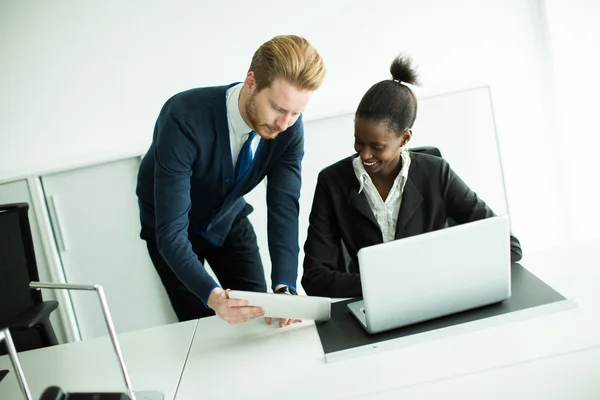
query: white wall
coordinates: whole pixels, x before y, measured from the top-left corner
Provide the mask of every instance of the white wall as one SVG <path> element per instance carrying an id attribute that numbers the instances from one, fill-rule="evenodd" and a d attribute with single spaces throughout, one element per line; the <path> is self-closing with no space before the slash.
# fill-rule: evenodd
<path id="1" fill-rule="evenodd" d="M 326 1 L 307 0 L 300 4 L 267 1 L 241 2 L 223 1 L 214 3 L 194 1 L 142 2 L 60 0 L 56 1 L 4 2 L 0 7 L 0 55 L 4 69 L 0 77 L 0 179 L 73 164 L 79 160 L 102 159 L 124 153 L 144 151 L 150 139 L 156 115 L 164 101 L 175 92 L 195 86 L 222 84 L 243 79 L 254 49 L 275 34 L 294 33 L 307 37 L 321 52 L 329 70 L 324 86 L 314 97 L 305 116 L 307 120 L 353 111 L 365 90 L 379 79 L 387 78 L 390 61 L 400 50 L 410 53 L 419 67 L 423 86 L 417 93 L 420 97 L 483 85 L 491 85 L 514 230 L 522 241 L 526 252 L 553 245 L 563 240 L 564 223 L 562 190 L 556 184 L 559 135 L 550 123 L 547 86 L 552 74 L 547 67 L 549 57 L 545 40 L 543 2 L 534 0 L 470 0 L 449 2 L 444 0 Z M 351 132 L 340 132 L 340 141 L 352 152 Z M 316 157 L 329 150 L 318 146 L 307 149 L 307 157 Z"/>
<path id="2" fill-rule="evenodd" d="M 557 184 L 568 194 L 568 202 L 566 206 L 569 212 L 568 236 L 572 240 L 584 240 L 600 237 L 600 214 L 597 210 L 600 196 L 598 169 L 598 149 L 600 149 L 600 124 L 598 120 L 598 112 L 600 89 L 600 3 L 596 0 L 572 0 L 568 2 L 557 0 L 545 0 L 556 87 L 556 99 L 557 115 L 561 132 L 557 145 L 562 149 L 556 163 L 560 164 L 561 174 L 557 176 Z"/>

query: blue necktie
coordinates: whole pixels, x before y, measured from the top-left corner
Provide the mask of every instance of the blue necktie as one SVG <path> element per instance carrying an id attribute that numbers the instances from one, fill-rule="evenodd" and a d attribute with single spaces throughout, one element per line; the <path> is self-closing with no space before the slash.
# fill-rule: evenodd
<path id="1" fill-rule="evenodd" d="M 236 181 L 241 180 L 245 175 L 249 169 L 252 163 L 253 159 L 252 153 L 251 144 L 256 135 L 256 131 L 251 131 L 240 152 L 237 160 L 234 173 Z"/>

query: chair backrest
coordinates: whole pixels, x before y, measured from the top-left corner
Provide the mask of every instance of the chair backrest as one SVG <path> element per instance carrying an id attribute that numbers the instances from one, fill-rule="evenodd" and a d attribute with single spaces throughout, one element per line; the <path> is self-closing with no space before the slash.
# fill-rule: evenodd
<path id="1" fill-rule="evenodd" d="M 429 146 L 422 146 L 420 147 L 416 147 L 408 149 L 412 152 L 423 153 L 433 155 L 441 158 L 442 156 L 440 151 L 437 147 Z"/>
<path id="2" fill-rule="evenodd" d="M 34 304 L 42 302 L 41 292 L 29 288 L 29 282 L 39 280 L 31 231 L 28 216 L 29 205 L 25 203 L 0 205 L 0 327 L 6 325 L 16 316 Z"/>
<path id="3" fill-rule="evenodd" d="M 435 156 L 442 158 L 442 156 L 441 152 L 437 147 L 429 146 L 423 146 L 419 147 L 416 147 L 408 149 L 412 152 L 423 153 Z M 446 223 L 446 227 L 456 226 L 458 224 L 452 218 L 448 218 L 447 222 Z"/>

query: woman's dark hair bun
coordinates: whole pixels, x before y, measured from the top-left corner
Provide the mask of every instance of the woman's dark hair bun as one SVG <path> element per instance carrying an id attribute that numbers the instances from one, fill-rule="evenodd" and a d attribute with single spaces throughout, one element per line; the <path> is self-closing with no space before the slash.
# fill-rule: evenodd
<path id="1" fill-rule="evenodd" d="M 400 82 L 415 85 L 419 85 L 418 76 L 416 70 L 412 67 L 412 63 L 411 59 L 407 56 L 403 55 L 398 55 L 393 61 L 390 68 L 392 79 Z"/>

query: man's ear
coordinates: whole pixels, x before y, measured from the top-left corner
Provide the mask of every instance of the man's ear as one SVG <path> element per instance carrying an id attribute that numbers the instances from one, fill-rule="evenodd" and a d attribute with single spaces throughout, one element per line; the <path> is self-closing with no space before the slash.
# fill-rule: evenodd
<path id="1" fill-rule="evenodd" d="M 411 129 L 407 129 L 403 134 L 402 136 L 403 140 L 403 144 L 402 145 L 404 146 L 411 140 L 412 136 L 412 131 Z"/>
<path id="2" fill-rule="evenodd" d="M 256 80 L 255 75 L 253 71 L 249 71 L 245 79 L 244 83 L 244 87 L 251 93 L 256 89 Z"/>

